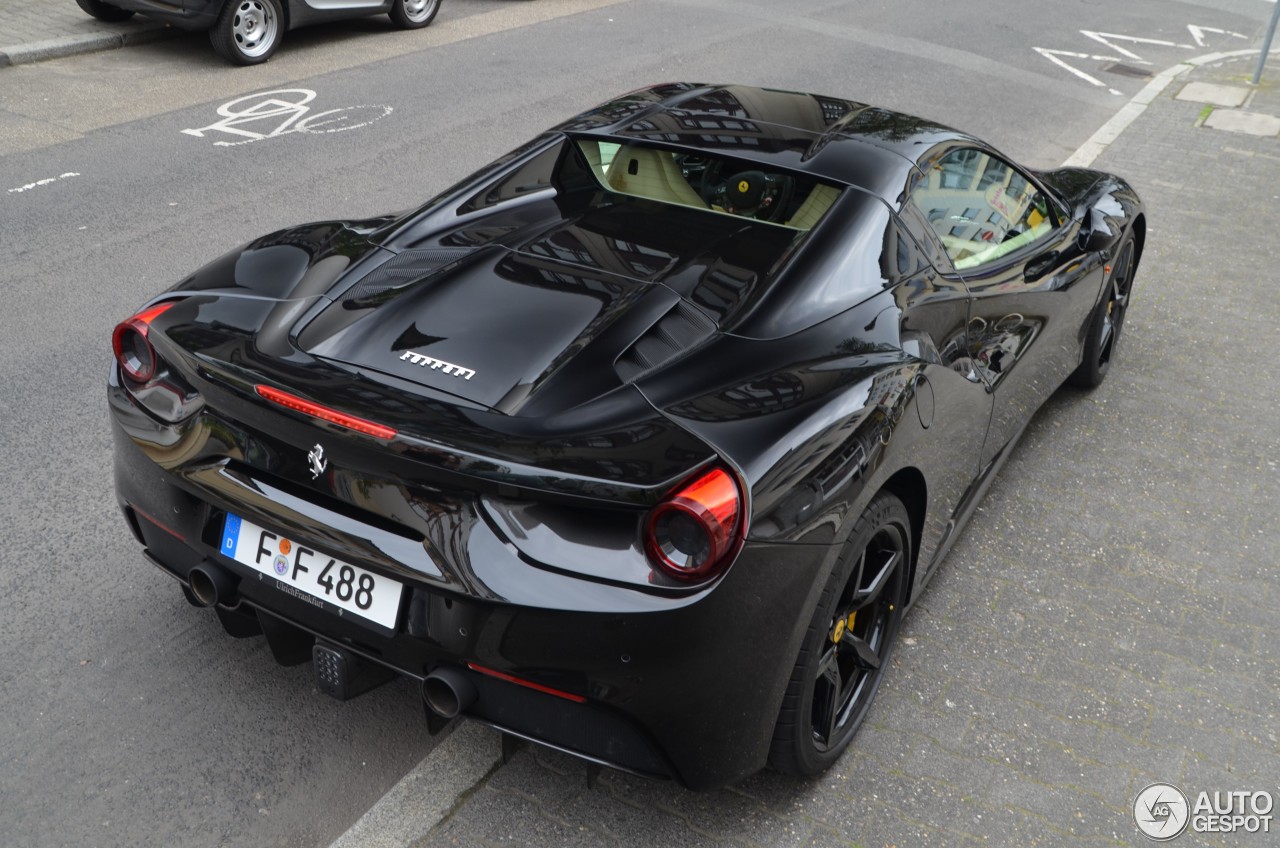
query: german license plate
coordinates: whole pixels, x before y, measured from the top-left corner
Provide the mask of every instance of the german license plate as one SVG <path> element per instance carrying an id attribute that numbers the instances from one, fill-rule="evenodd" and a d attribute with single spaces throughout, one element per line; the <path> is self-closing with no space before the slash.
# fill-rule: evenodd
<path id="1" fill-rule="evenodd" d="M 403 587 L 401 583 L 323 554 L 233 514 L 227 513 L 220 546 L 222 554 L 271 578 L 276 588 L 299 599 L 323 608 L 324 602 L 390 629 L 395 627 Z"/>

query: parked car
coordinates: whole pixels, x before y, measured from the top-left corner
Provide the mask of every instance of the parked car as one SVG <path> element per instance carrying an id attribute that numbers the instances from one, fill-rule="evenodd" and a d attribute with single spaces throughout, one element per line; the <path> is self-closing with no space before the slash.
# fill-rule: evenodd
<path id="1" fill-rule="evenodd" d="M 240 246 L 173 286 L 115 328 L 109 389 L 118 500 L 147 557 L 236 636 L 262 634 L 281 663 L 315 662 L 319 689 L 345 699 L 398 674 L 420 683 L 432 730 L 459 715 L 612 767 L 704 788 L 736 780 L 766 765 L 805 775 L 829 767 L 851 742 L 884 675 L 904 613 L 917 600 L 1035 411 L 1064 381 L 1091 388 L 1112 368 L 1147 230 L 1142 203 L 1123 178 L 1086 169 L 1026 170 L 978 139 L 928 121 L 838 98 L 739 86 L 668 84 L 629 93 L 558 125 L 407 214 L 296 226 Z"/>
<path id="2" fill-rule="evenodd" d="M 213 48 L 224 58 L 237 65 L 252 65 L 267 61 L 280 45 L 285 32 L 309 24 L 387 13 L 396 25 L 408 29 L 424 27 L 431 23 L 440 8 L 441 0 L 380 0 L 361 2 L 354 0 L 185 0 L 181 2 L 160 0 L 75 0 L 83 10 L 97 19 L 112 22 L 126 20 L 137 13 L 192 31 L 208 31 Z"/>

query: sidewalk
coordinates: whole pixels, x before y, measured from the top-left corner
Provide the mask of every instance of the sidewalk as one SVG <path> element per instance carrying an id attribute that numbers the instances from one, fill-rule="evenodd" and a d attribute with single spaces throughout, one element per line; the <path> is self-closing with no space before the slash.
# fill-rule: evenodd
<path id="1" fill-rule="evenodd" d="M 174 31 L 161 23 L 137 16 L 123 23 L 108 23 L 96 20 L 81 10 L 74 0 L 9 0 L 0 5 L 0 69 L 7 66 L 120 47 L 165 37 Z"/>
<path id="2" fill-rule="evenodd" d="M 507 764 L 495 766 L 498 734 L 480 727 L 455 733 L 334 848 L 470 846 L 919 846 L 1148 844 L 1134 824 L 1133 804 L 1140 789 L 1162 781 L 1186 792 L 1277 791 L 1280 570 L 1274 566 L 1279 543 L 1280 451 L 1276 428 L 1280 374 L 1271 364 L 1280 334 L 1280 302 L 1271 250 L 1280 232 L 1280 54 L 1275 54 L 1259 91 L 1246 87 L 1257 54 L 1185 69 L 1123 111 L 1127 126 L 1103 128 L 1083 157 L 1129 178 L 1148 205 L 1149 236 L 1119 358 L 1106 383 L 1093 393 L 1060 391 L 1037 417 L 939 574 L 905 623 L 898 652 L 868 721 L 841 763 L 816 781 L 798 782 L 766 771 L 728 789 L 703 795 L 606 771 L 591 788 L 584 764 L 554 752 L 524 747 Z M 1275 835 L 1188 832 L 1176 844 L 1263 846 Z M 467 760 L 480 779 L 464 791 L 436 779 Z"/>

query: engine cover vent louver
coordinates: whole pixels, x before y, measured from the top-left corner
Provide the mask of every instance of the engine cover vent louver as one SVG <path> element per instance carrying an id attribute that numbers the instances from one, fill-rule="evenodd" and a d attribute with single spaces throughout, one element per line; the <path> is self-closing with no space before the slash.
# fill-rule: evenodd
<path id="1" fill-rule="evenodd" d="M 715 323 L 696 307 L 682 301 L 677 304 L 635 341 L 615 362 L 615 370 L 624 383 L 629 383 L 678 356 L 712 335 L 716 328 Z"/>
<path id="2" fill-rule="evenodd" d="M 435 249 L 410 250 L 403 252 L 389 260 L 370 273 L 348 291 L 342 298 L 344 305 L 353 308 L 358 308 L 377 305 L 413 283 L 473 253 L 475 248 L 433 248 Z"/>

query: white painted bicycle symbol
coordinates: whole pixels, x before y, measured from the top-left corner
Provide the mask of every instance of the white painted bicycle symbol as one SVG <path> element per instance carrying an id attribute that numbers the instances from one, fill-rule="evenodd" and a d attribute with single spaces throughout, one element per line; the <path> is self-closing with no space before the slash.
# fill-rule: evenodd
<path id="1" fill-rule="evenodd" d="M 319 134 L 341 132 L 367 126 L 391 113 L 392 107 L 385 105 L 364 105 L 338 108 L 312 113 L 308 104 L 317 97 L 316 92 L 305 89 L 280 89 L 240 97 L 219 106 L 216 112 L 223 118 L 207 127 L 183 129 L 182 133 L 201 138 L 208 133 L 222 133 L 239 137 L 237 141 L 215 140 L 215 146 L 236 146 L 295 133 Z"/>

